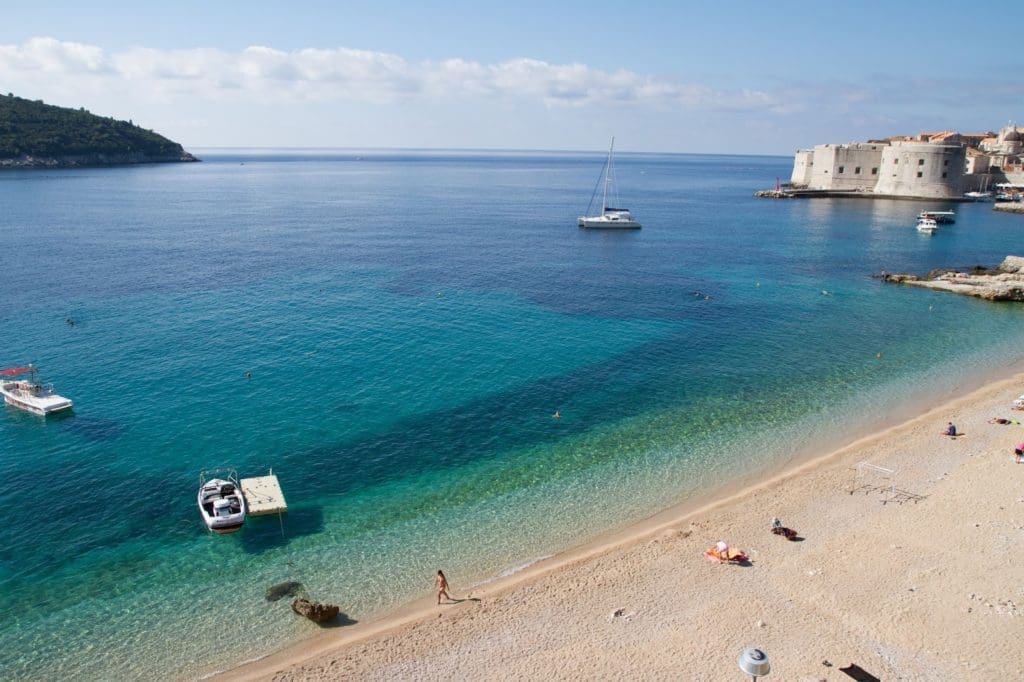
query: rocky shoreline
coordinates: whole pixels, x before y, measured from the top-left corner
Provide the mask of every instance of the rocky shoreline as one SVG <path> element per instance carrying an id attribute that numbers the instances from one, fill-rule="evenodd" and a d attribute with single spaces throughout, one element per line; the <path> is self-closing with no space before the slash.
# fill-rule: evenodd
<path id="1" fill-rule="evenodd" d="M 1001 264 L 994 269 L 990 269 L 980 266 L 975 266 L 967 270 L 941 269 L 933 270 L 923 277 L 911 274 L 901 273 L 890 274 L 883 272 L 879 277 L 885 282 L 915 286 L 975 297 L 992 301 L 1024 301 L 1024 257 L 1016 256 L 1007 256 Z"/>
<path id="2" fill-rule="evenodd" d="M 79 155 L 45 156 L 24 155 L 17 157 L 0 158 L 0 169 L 67 168 L 94 167 L 162 163 L 197 162 L 201 160 L 186 152 L 175 153 L 162 155 L 152 155 L 141 152 L 137 152 L 121 154 L 106 154 L 102 153 Z"/>

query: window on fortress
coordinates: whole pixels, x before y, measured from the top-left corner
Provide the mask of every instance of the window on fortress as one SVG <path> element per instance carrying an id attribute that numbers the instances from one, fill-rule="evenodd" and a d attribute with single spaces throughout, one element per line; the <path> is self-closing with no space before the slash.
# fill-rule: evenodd
<path id="1" fill-rule="evenodd" d="M 924 159 L 919 159 L 918 161 L 918 165 L 921 166 L 925 165 L 924 164 Z"/>
<path id="2" fill-rule="evenodd" d="M 873 175 L 877 175 L 878 168 L 877 167 L 873 167 L 875 168 L 872 168 L 871 173 Z"/>
<path id="3" fill-rule="evenodd" d="M 920 178 L 923 176 L 923 173 L 919 171 L 918 173 L 917 171 L 917 177 Z"/>
<path id="4" fill-rule="evenodd" d="M 898 159 L 893 159 L 894 165 L 898 164 Z"/>
<path id="5" fill-rule="evenodd" d="M 838 173 L 840 173 L 840 174 L 844 173 L 844 166 L 839 166 L 838 169 Z"/>
<path id="6" fill-rule="evenodd" d="M 854 172 L 859 175 L 861 171 L 861 167 L 855 167 L 855 171 Z"/>
<path id="7" fill-rule="evenodd" d="M 947 172 L 943 172 L 942 174 L 942 178 L 946 178 L 947 176 Z"/>
<path id="8" fill-rule="evenodd" d="M 947 159 L 943 161 L 943 165 L 944 167 L 948 166 L 948 164 L 949 160 Z"/>

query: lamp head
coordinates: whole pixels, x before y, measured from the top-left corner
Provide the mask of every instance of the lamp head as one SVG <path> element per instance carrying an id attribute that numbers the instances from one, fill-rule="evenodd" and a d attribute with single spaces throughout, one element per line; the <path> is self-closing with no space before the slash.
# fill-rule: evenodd
<path id="1" fill-rule="evenodd" d="M 760 649 L 751 647 L 744 650 L 738 660 L 739 667 L 743 673 L 756 677 L 760 677 L 768 675 L 770 671 L 770 664 L 767 655 Z"/>

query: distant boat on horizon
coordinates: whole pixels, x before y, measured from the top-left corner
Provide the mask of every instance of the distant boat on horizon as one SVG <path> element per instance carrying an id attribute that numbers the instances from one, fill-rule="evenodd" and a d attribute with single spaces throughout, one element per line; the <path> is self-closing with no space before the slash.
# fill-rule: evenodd
<path id="1" fill-rule="evenodd" d="M 579 227 L 602 229 L 638 229 L 642 226 L 632 216 L 629 210 L 625 208 L 609 207 L 608 202 L 610 192 L 616 204 L 619 203 L 614 182 L 613 151 L 615 139 L 613 135 L 607 158 L 598 182 L 600 184 L 603 178 L 602 209 L 601 214 L 597 216 L 585 215 L 578 218 Z M 597 193 L 597 186 L 596 186 L 586 213 L 589 214 Z"/>

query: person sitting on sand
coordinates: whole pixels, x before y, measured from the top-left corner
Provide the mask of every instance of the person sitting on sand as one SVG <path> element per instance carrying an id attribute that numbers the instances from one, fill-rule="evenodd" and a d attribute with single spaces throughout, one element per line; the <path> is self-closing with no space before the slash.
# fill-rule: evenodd
<path id="1" fill-rule="evenodd" d="M 1015 462 L 1020 463 L 1024 462 L 1024 443 L 1019 443 L 1015 448 Z"/>
<path id="2" fill-rule="evenodd" d="M 723 540 L 719 540 L 716 545 L 716 551 L 718 558 L 724 561 L 729 561 L 729 545 Z"/>
<path id="3" fill-rule="evenodd" d="M 447 601 L 452 601 L 452 597 L 448 593 L 449 586 L 446 578 L 442 571 L 438 569 L 436 579 L 436 587 L 438 592 L 437 603 L 440 604 L 442 595 L 444 596 Z"/>
<path id="4" fill-rule="evenodd" d="M 790 540 L 796 538 L 797 532 L 789 528 L 782 525 L 781 521 L 778 517 L 774 517 L 772 520 L 770 532 L 774 534 L 782 536 Z"/>
<path id="5" fill-rule="evenodd" d="M 954 437 L 958 436 L 956 426 L 952 422 L 948 422 L 945 431 L 944 429 L 943 435 Z"/>

